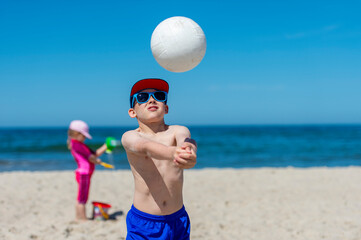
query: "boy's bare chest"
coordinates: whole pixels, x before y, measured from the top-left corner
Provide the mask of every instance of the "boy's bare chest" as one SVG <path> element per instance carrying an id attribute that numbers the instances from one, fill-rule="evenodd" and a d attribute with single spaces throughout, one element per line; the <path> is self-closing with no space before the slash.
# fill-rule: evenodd
<path id="1" fill-rule="evenodd" d="M 176 146 L 177 144 L 175 136 L 173 134 L 161 133 L 162 134 L 157 134 L 153 136 L 147 136 L 146 138 L 155 142 L 163 144 L 167 146 Z"/>

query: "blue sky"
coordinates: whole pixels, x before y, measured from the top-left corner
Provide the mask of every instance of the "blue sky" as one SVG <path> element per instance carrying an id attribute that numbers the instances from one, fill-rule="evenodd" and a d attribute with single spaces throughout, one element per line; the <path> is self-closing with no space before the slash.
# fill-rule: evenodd
<path id="1" fill-rule="evenodd" d="M 361 13 L 361 1 L 158 1 L 10 1 L 2 0 L 0 7 L 0 127 L 17 126 L 67 126 L 72 119 L 83 119 L 91 126 L 121 126 L 136 125 L 136 121 L 127 115 L 130 88 L 137 80 L 148 77 L 165 78 L 170 84 L 170 94 L 169 99 L 170 111 L 166 118 L 167 124 L 202 125 L 225 124 L 288 124 L 361 123 Z M 203 61 L 193 70 L 183 73 L 173 73 L 161 68 L 152 56 L 150 42 L 152 32 L 161 21 L 172 16 L 183 16 L 191 18 L 201 26 L 207 38 L 207 50 Z"/>

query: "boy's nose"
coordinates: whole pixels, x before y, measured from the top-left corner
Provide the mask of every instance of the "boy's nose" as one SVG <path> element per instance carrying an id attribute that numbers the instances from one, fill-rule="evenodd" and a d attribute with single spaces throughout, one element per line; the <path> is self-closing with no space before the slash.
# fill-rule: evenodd
<path id="1" fill-rule="evenodd" d="M 152 97 L 154 96 L 150 96 L 149 102 L 155 102 L 156 100 Z"/>

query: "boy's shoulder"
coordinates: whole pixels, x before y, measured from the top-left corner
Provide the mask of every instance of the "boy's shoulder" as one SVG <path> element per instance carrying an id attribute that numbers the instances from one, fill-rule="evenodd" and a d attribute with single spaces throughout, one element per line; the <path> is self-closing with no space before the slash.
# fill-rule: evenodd
<path id="1" fill-rule="evenodd" d="M 189 131 L 189 130 L 186 126 L 178 125 L 170 125 L 169 128 L 170 130 L 178 133 L 184 133 L 184 132 L 188 133 Z"/>
<path id="2" fill-rule="evenodd" d="M 184 126 L 180 125 L 169 125 L 169 129 L 176 130 L 188 130 L 188 128 Z"/>
<path id="3" fill-rule="evenodd" d="M 127 149 L 131 146 L 138 142 L 141 138 L 140 139 L 139 130 L 138 132 L 136 128 L 135 130 L 130 130 L 123 133 L 121 140 L 122 146 L 126 149 Z"/>
<path id="4" fill-rule="evenodd" d="M 133 129 L 135 130 L 129 130 L 123 133 L 122 138 L 122 139 L 131 137 L 135 137 L 139 135 L 139 133 L 138 129 Z"/>

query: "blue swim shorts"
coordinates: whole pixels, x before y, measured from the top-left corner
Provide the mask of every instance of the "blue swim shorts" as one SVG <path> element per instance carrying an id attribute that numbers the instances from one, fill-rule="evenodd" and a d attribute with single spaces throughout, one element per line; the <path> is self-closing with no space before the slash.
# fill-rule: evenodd
<path id="1" fill-rule="evenodd" d="M 160 240 L 190 240 L 190 220 L 184 206 L 178 211 L 172 214 L 168 215 L 161 216 L 149 214 L 141 211 L 132 206 L 128 213 L 126 218 L 127 230 L 127 240 L 151 240 L 155 239 Z"/>

